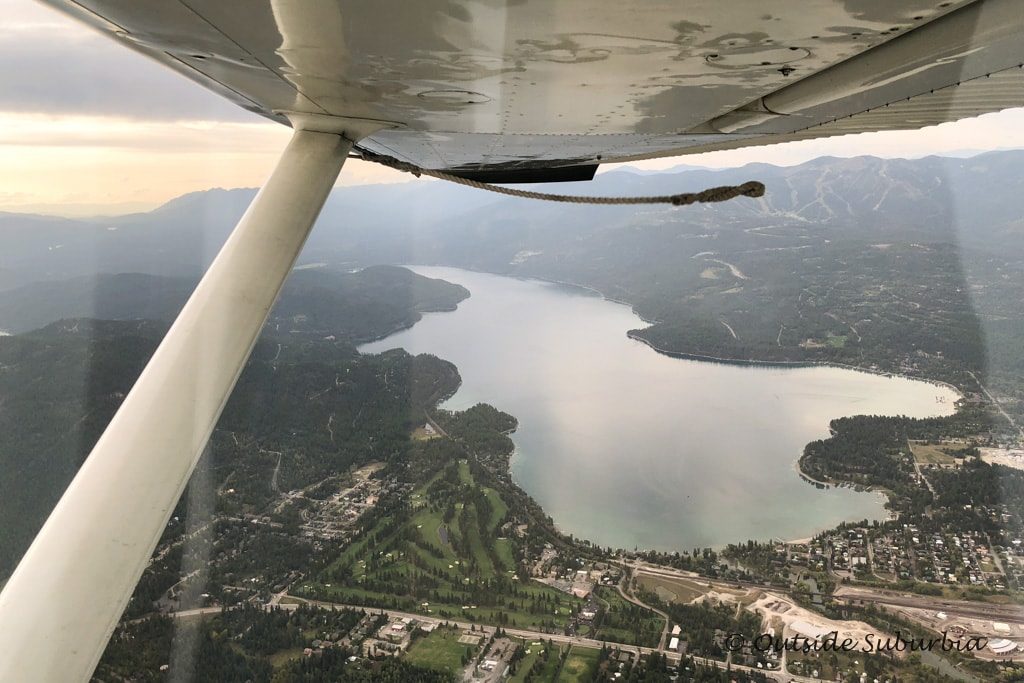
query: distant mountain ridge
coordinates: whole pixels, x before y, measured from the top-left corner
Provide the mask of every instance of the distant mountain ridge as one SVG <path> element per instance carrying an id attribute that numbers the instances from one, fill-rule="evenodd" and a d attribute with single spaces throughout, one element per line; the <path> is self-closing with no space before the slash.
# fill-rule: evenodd
<path id="1" fill-rule="evenodd" d="M 627 171 L 606 172 L 591 182 L 548 185 L 548 191 L 608 196 L 667 194 L 760 179 L 768 187 L 764 198 L 694 206 L 583 206 L 510 198 L 439 181 L 336 189 L 329 199 L 298 263 L 323 263 L 342 271 L 380 264 L 448 265 L 510 275 L 580 283 L 630 305 L 653 326 L 632 334 L 669 353 L 784 362 L 823 361 L 923 374 L 938 370 L 950 382 L 948 358 L 972 372 L 1024 366 L 1017 330 L 1024 328 L 1024 178 L 1024 151 L 1004 151 L 963 158 L 880 159 L 823 157 L 789 168 L 756 163 L 733 169 L 640 175 Z M 92 222 L 0 215 L 0 288 L 125 272 L 196 281 L 246 208 L 254 190 L 215 190 L 182 196 L 151 212 Z M 324 297 L 317 309 L 323 321 L 347 299 Z"/>
<path id="2" fill-rule="evenodd" d="M 579 236 L 636 223 L 637 216 L 653 217 L 657 224 L 761 226 L 767 221 L 798 226 L 812 223 L 826 229 L 855 228 L 885 235 L 887 226 L 918 230 L 924 238 L 956 239 L 969 246 L 983 248 L 994 239 L 1004 248 L 1024 249 L 1024 151 L 1004 151 L 963 158 L 928 157 L 910 160 L 861 157 L 846 159 L 823 157 L 790 168 L 758 163 L 726 170 L 697 170 L 641 175 L 625 169 L 600 174 L 592 182 L 549 185 L 550 191 L 600 195 L 663 194 L 758 179 L 768 186 L 764 199 L 739 199 L 719 205 L 677 209 L 657 207 L 582 207 L 567 211 L 564 206 L 510 198 L 440 182 L 338 188 L 333 192 L 308 243 L 304 258 L 356 264 L 463 261 L 457 244 L 443 244 L 455 236 L 485 250 L 497 245 L 507 264 L 519 251 L 535 251 L 561 236 Z M 254 189 L 215 189 L 181 196 L 150 212 L 89 221 L 0 212 L 0 289 L 37 280 L 58 280 L 95 273 L 140 272 L 166 276 L 197 277 L 207 266 L 254 195 Z"/>
<path id="3" fill-rule="evenodd" d="M 307 269 L 294 272 L 287 282 L 268 322 L 269 330 L 295 335 L 331 336 L 355 344 L 373 340 L 415 323 L 424 312 L 453 310 L 470 293 L 461 286 L 415 274 L 406 269 L 392 266 L 374 266 L 352 273 L 325 268 Z M 171 277 L 137 273 L 83 275 L 64 281 L 31 283 L 8 291 L 0 291 L 0 328 L 11 333 L 21 333 L 40 328 L 62 319 L 149 320 L 172 321 L 193 291 L 196 281 L 186 277 Z"/>

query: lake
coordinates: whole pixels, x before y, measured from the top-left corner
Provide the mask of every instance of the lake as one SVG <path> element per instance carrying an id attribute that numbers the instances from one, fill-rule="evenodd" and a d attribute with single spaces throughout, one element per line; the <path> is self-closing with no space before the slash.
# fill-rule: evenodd
<path id="1" fill-rule="evenodd" d="M 646 326 L 631 309 L 579 288 L 440 267 L 412 267 L 417 273 L 463 285 L 472 293 L 454 312 L 428 314 L 411 328 L 359 348 L 368 354 L 401 346 L 412 353 L 431 353 L 457 364 L 463 385 L 443 407 L 459 410 L 483 401 L 515 416 L 519 422 L 511 465 L 513 479 L 541 504 L 562 531 L 612 547 L 683 550 L 755 539 L 806 537 L 845 520 L 885 519 L 882 494 L 840 488 L 820 489 L 800 479 L 795 465 L 807 442 L 827 436 L 830 419 L 857 414 L 886 414 L 925 417 L 952 413 L 957 395 L 951 389 L 927 383 L 831 367 L 780 368 L 734 365 L 669 358 L 626 336 L 628 330 Z"/>

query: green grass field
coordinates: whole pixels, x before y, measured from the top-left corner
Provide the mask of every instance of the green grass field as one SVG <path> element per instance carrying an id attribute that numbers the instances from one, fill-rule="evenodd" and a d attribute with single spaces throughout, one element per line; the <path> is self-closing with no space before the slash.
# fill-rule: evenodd
<path id="1" fill-rule="evenodd" d="M 835 348 L 844 348 L 846 344 L 848 339 L 848 335 L 832 335 L 830 334 L 827 339 L 826 342 L 830 347 Z"/>
<path id="2" fill-rule="evenodd" d="M 683 579 L 676 579 L 647 575 L 639 575 L 638 584 L 645 589 L 657 593 L 660 598 L 667 602 L 687 603 L 704 594 L 707 589 L 696 582 Z"/>
<path id="3" fill-rule="evenodd" d="M 527 644 L 527 648 L 531 649 L 531 653 L 526 655 L 519 661 L 516 673 L 509 678 L 510 683 L 524 683 L 529 672 L 539 658 L 539 648 L 530 648 Z"/>
<path id="4" fill-rule="evenodd" d="M 464 656 L 475 657 L 478 647 L 459 643 L 461 631 L 457 629 L 447 629 L 442 627 L 436 629 L 428 635 L 417 640 L 410 649 L 406 656 L 407 660 L 411 663 L 428 668 L 447 671 L 456 674 L 464 668 L 463 661 Z"/>
<path id="5" fill-rule="evenodd" d="M 948 465 L 954 464 L 956 460 L 946 452 L 946 447 L 940 444 L 928 444 L 917 441 L 910 441 L 909 444 L 914 457 L 917 462 L 921 464 Z M 962 444 L 949 447 L 953 449 L 963 448 Z"/>
<path id="6" fill-rule="evenodd" d="M 523 646 L 530 651 L 520 662 L 516 674 L 509 678 L 510 683 L 524 683 L 528 674 L 533 666 L 540 660 L 537 670 L 531 680 L 535 683 L 554 683 L 560 680 L 559 675 L 562 649 L 555 645 L 548 654 L 548 658 L 543 661 L 542 654 L 546 647 L 546 640 L 540 645 L 534 645 L 535 641 L 526 641 Z"/>
<path id="7" fill-rule="evenodd" d="M 564 626 L 578 599 L 536 582 L 514 580 L 515 548 L 513 539 L 499 537 L 500 525 L 509 508 L 496 489 L 479 485 L 466 461 L 452 462 L 409 495 L 410 505 L 380 518 L 362 537 L 344 550 L 305 590 L 306 596 L 326 600 L 406 609 L 434 615 L 502 625 L 539 628 Z"/>
<path id="8" fill-rule="evenodd" d="M 558 675 L 558 680 L 568 683 L 590 680 L 595 670 L 599 655 L 598 650 L 572 647 Z"/>

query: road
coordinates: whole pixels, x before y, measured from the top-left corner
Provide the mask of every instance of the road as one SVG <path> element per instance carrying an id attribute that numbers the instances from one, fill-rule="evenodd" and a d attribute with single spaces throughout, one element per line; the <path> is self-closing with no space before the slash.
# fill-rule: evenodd
<path id="1" fill-rule="evenodd" d="M 279 452 L 277 453 L 278 457 L 277 462 L 273 471 L 271 481 L 271 489 L 276 493 L 280 494 L 281 492 L 278 483 L 278 476 L 282 458 L 282 453 Z M 274 453 L 273 451 L 269 451 L 267 452 Z"/>
<path id="2" fill-rule="evenodd" d="M 1003 565 L 1000 557 L 993 546 L 991 539 L 987 533 L 985 535 L 987 547 L 991 558 L 999 573 L 1006 577 L 1007 573 Z"/>
<path id="3" fill-rule="evenodd" d="M 615 561 L 619 565 L 631 568 L 636 572 L 664 578 L 681 579 L 689 580 L 714 589 L 740 589 L 770 591 L 786 591 L 782 587 L 739 580 L 717 581 L 690 571 L 676 569 L 659 565 L 651 565 L 641 560 L 625 561 L 620 559 Z"/>
<path id="4" fill-rule="evenodd" d="M 152 556 L 148 563 L 148 566 L 161 561 L 176 547 L 183 544 L 194 538 L 217 522 L 219 518 L 215 516 L 201 526 L 189 533 L 181 536 L 172 542 L 167 544 L 157 553 Z"/>
<path id="5" fill-rule="evenodd" d="M 443 437 L 451 438 L 447 433 L 431 416 L 425 409 L 424 411 L 424 415 L 427 422 L 433 427 L 437 434 Z"/>
<path id="6" fill-rule="evenodd" d="M 656 652 L 665 655 L 672 664 L 678 664 L 681 655 L 663 649 L 613 643 L 577 636 L 570 636 L 546 633 L 524 629 L 501 627 L 505 633 L 514 637 L 532 640 L 548 640 L 561 645 L 573 645 L 597 649 L 607 645 L 618 647 L 622 651 L 631 652 L 635 655 L 649 655 Z M 410 618 L 415 620 L 449 624 L 467 630 L 472 627 L 487 634 L 492 634 L 496 628 L 471 622 L 463 622 L 451 619 L 440 619 L 417 614 L 388 609 L 368 608 L 363 606 L 310 600 L 289 596 L 293 599 L 324 608 L 351 609 L 361 609 L 369 612 L 386 614 L 392 619 Z M 795 681 L 802 683 L 821 683 L 814 679 L 733 664 L 730 668 L 725 662 L 694 657 L 695 661 L 722 669 L 740 670 L 763 673 L 773 680 L 786 682 Z"/>
<path id="7" fill-rule="evenodd" d="M 661 610 L 648 605 L 631 595 L 623 588 L 623 584 L 629 581 L 629 576 L 624 574 L 622 578 L 616 587 L 622 598 L 630 603 L 659 614 L 664 620 L 664 624 L 658 646 L 658 650 L 664 650 L 666 646 L 671 623 L 669 615 Z"/>
<path id="8" fill-rule="evenodd" d="M 667 651 L 663 649 L 611 643 L 584 637 L 542 632 L 525 629 L 501 627 L 507 635 L 528 640 L 549 640 L 560 645 L 572 645 L 589 648 L 598 649 L 610 645 L 618 648 L 622 651 L 633 653 L 636 657 L 658 653 L 665 655 L 671 663 L 678 664 L 681 657 L 678 653 Z M 495 627 L 449 619 L 444 619 L 390 609 L 374 608 L 354 604 L 338 603 L 305 599 L 289 595 L 281 594 L 274 597 L 279 600 L 283 597 L 311 605 L 328 609 L 347 609 L 362 610 L 377 614 L 384 613 L 391 619 L 410 618 L 421 622 L 444 623 L 466 630 L 474 628 L 479 632 L 490 635 L 495 631 Z M 795 682 L 800 683 L 821 683 L 816 679 L 733 664 L 729 665 L 721 661 L 694 657 L 695 662 L 723 669 L 740 670 L 765 674 L 769 679 L 783 683 Z M 173 618 L 185 618 L 216 614 L 223 611 L 223 607 L 207 607 L 187 610 L 168 614 Z M 298 606 L 293 603 L 285 603 L 276 605 L 284 609 L 294 609 Z"/>
<path id="9" fill-rule="evenodd" d="M 930 482 L 925 476 L 922 471 L 908 439 L 907 444 L 908 449 L 915 471 L 919 479 L 925 483 L 927 487 L 934 497 L 937 496 L 936 491 Z"/>
<path id="10" fill-rule="evenodd" d="M 1003 407 L 992 395 L 988 390 L 980 381 L 972 371 L 967 371 L 975 381 L 980 389 L 989 400 L 999 411 L 1013 428 L 1017 430 L 1022 438 L 1024 438 L 1024 428 L 1018 426 L 1012 417 L 1007 413 Z"/>
<path id="11" fill-rule="evenodd" d="M 921 609 L 934 612 L 942 611 L 952 615 L 984 620 L 1001 620 L 1024 624 L 1024 608 L 1018 605 L 1002 605 L 989 603 L 940 599 L 932 596 L 921 596 L 904 594 L 895 592 L 858 587 L 840 586 L 835 590 L 834 597 L 841 600 L 870 602 L 874 604 Z"/>

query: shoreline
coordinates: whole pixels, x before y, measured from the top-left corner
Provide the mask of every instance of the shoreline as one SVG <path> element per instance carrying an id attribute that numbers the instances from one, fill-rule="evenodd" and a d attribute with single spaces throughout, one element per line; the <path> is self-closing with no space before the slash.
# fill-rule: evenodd
<path id="1" fill-rule="evenodd" d="M 921 382 L 948 389 L 957 395 L 956 403 L 965 398 L 964 392 L 956 386 L 941 380 L 879 370 L 830 361 L 811 360 L 799 361 L 789 361 L 725 358 L 663 349 L 638 334 L 641 330 L 630 330 L 626 335 L 631 339 L 647 346 L 659 354 L 679 359 L 739 366 L 757 366 L 769 368 L 792 369 L 815 367 L 827 367 L 865 373 L 872 375 Z"/>
<path id="2" fill-rule="evenodd" d="M 878 376 L 898 378 L 923 382 L 948 389 L 956 394 L 958 402 L 966 397 L 959 387 L 941 380 L 879 370 L 830 361 L 811 360 L 803 361 L 779 361 L 751 359 L 725 358 L 701 354 L 674 351 L 659 347 L 649 340 L 639 335 L 642 329 L 627 330 L 627 337 L 633 340 L 644 344 L 659 354 L 678 359 L 717 363 L 728 365 L 774 367 L 782 369 L 809 367 L 829 367 L 867 373 Z M 528 275 L 506 274 L 472 268 L 457 266 L 425 266 L 429 267 L 447 267 L 482 274 L 511 278 L 523 281 L 531 280 L 575 288 L 594 293 L 606 301 L 617 305 L 628 306 L 633 314 L 648 326 L 659 324 L 659 320 L 645 318 L 631 302 L 611 297 L 595 287 L 575 282 Z"/>
<path id="3" fill-rule="evenodd" d="M 364 353 L 358 349 L 364 346 L 382 341 L 389 337 L 411 329 L 420 322 L 425 314 L 455 312 L 459 303 L 466 300 L 467 296 L 454 306 L 450 308 L 425 311 L 416 311 L 417 315 L 417 319 L 407 324 L 401 324 L 386 332 L 364 341 L 352 342 L 358 353 Z M 4 332 L 0 331 L 0 337 Z"/>
<path id="4" fill-rule="evenodd" d="M 658 347 L 648 340 L 636 334 L 637 330 L 631 330 L 626 334 L 629 338 L 646 345 L 657 353 L 670 357 L 701 362 L 711 362 L 725 365 L 775 367 L 782 369 L 809 367 L 829 367 L 860 372 L 878 376 L 898 378 L 922 382 L 951 390 L 957 397 L 954 403 L 954 414 L 960 410 L 960 402 L 966 397 L 961 390 L 948 382 L 896 373 L 886 372 L 839 363 L 824 361 L 767 361 L 751 359 L 729 359 L 670 351 Z M 860 492 L 880 494 L 884 500 L 884 506 L 889 521 L 897 518 L 889 505 L 893 502 L 891 491 L 884 488 L 875 486 L 858 489 L 853 483 L 833 480 L 821 481 L 811 476 L 801 468 L 802 453 L 793 463 L 793 469 L 800 478 L 807 483 L 825 490 L 836 488 L 845 488 Z M 797 541 L 785 541 L 792 544 Z"/>
<path id="5" fill-rule="evenodd" d="M 890 372 L 841 363 L 817 360 L 795 361 L 780 361 L 749 359 L 725 358 L 708 355 L 679 352 L 661 348 L 641 335 L 642 329 L 626 330 L 627 338 L 645 345 L 658 354 L 673 358 L 726 365 L 788 369 L 819 367 L 828 367 L 865 373 L 871 375 L 917 381 L 948 389 L 955 395 L 953 415 L 960 410 L 960 403 L 966 396 L 959 388 L 945 381 Z M 533 281 L 577 289 L 600 297 L 606 302 L 629 307 L 631 312 L 645 324 L 649 326 L 659 323 L 643 317 L 631 303 L 610 297 L 595 287 L 574 282 L 528 275 L 508 274 L 460 266 L 419 264 L 415 265 L 401 264 L 407 268 L 414 269 L 418 267 L 437 268 L 449 268 L 473 273 L 510 278 L 522 281 Z M 846 488 L 859 492 L 879 494 L 883 503 L 883 514 L 879 521 L 891 520 L 893 513 L 889 506 L 892 501 L 891 492 L 881 487 L 857 488 L 853 483 L 838 481 L 820 481 L 804 472 L 800 465 L 802 454 L 792 462 L 795 472 L 804 482 L 823 489 Z M 507 460 L 508 476 L 513 485 L 526 493 L 520 482 L 515 479 L 513 462 L 519 453 L 518 447 L 514 447 Z M 557 522 L 553 522 L 559 533 L 564 533 Z M 799 539 L 785 543 L 797 543 L 806 539 Z M 443 279 L 444 275 L 429 275 Z M 743 541 L 731 541 L 738 544 Z"/>

